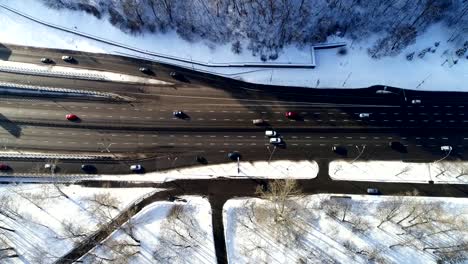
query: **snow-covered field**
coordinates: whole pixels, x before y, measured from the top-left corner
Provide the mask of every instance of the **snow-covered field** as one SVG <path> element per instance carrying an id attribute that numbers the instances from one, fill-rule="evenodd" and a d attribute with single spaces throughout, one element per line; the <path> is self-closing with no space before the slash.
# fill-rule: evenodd
<path id="1" fill-rule="evenodd" d="M 211 222 L 211 210 L 208 201 L 202 197 L 182 196 L 187 202 L 155 202 L 145 207 L 121 228 L 115 232 L 100 245 L 80 260 L 86 263 L 132 263 L 136 264 L 167 263 L 216 263 Z"/>
<path id="2" fill-rule="evenodd" d="M 224 221 L 229 263 L 377 263 L 381 264 L 390 263 L 426 264 L 431 263 L 468 263 L 467 246 L 468 240 L 468 199 L 452 198 L 366 196 L 353 195 L 345 197 L 335 196 L 326 194 L 287 199 L 274 203 L 259 199 L 239 199 L 229 200 L 224 207 Z"/>
<path id="3" fill-rule="evenodd" d="M 97 188 L 86 188 L 78 186 L 46 185 L 19 184 L 21 185 L 1 185 L 0 190 L 0 248 L 9 249 L 0 251 L 0 263 L 52 263 L 71 249 L 74 244 L 93 232 L 102 224 L 114 217 L 125 207 L 138 198 L 155 190 L 150 188 L 115 189 Z M 15 255 L 18 257 L 5 257 Z"/>
<path id="4" fill-rule="evenodd" d="M 317 67 L 313 69 L 218 68 L 216 69 L 182 63 L 183 66 L 196 68 L 205 71 L 212 71 L 235 78 L 258 83 L 327 88 L 357 88 L 380 84 L 410 89 L 433 90 L 467 91 L 466 82 L 468 78 L 468 60 L 464 57 L 459 58 L 454 54 L 455 50 L 463 47 L 463 40 L 447 42 L 452 34 L 451 30 L 439 24 L 435 24 L 417 38 L 416 43 L 409 46 L 398 56 L 372 60 L 366 52 L 378 35 L 364 42 L 353 42 L 347 39 L 339 38 L 329 39 L 330 42 L 345 41 L 348 45 L 347 55 L 337 55 L 337 49 L 315 51 Z M 217 45 L 206 42 L 189 42 L 182 39 L 173 31 L 163 34 L 129 35 L 112 26 L 106 17 L 100 20 L 83 12 L 64 10 L 59 11 L 46 8 L 38 0 L 1 0 L 0 3 L 26 13 L 34 17 L 54 24 L 140 49 L 197 61 L 226 63 L 231 62 L 259 62 L 260 58 L 252 56 L 250 51 L 237 55 L 232 52 L 229 45 Z M 1 8 L 0 13 L 0 42 L 43 47 L 60 48 L 116 54 L 127 54 L 155 60 L 155 57 L 119 48 L 41 25 L 20 17 Z M 276 62 L 291 63 L 309 63 L 312 59 L 310 49 L 306 48 L 302 50 L 295 47 L 285 47 Z M 421 58 L 417 55 L 426 48 L 431 49 Z M 408 62 L 406 55 L 415 52 L 413 60 Z"/>
<path id="5" fill-rule="evenodd" d="M 416 163 L 396 161 L 369 161 L 363 162 L 357 161 L 353 162 L 343 161 L 332 161 L 329 165 L 329 175 L 334 180 L 376 181 L 381 182 L 404 182 L 427 183 L 431 181 L 442 184 L 446 183 L 455 184 L 468 184 L 468 162 L 445 162 L 445 161 L 429 163 Z"/>

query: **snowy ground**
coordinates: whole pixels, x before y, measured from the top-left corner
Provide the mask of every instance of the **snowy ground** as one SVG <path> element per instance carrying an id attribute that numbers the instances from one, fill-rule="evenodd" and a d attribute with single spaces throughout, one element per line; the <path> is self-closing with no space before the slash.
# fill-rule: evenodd
<path id="1" fill-rule="evenodd" d="M 106 222 L 116 215 L 131 202 L 144 195 L 155 190 L 151 188 L 114 189 L 98 188 L 84 188 L 79 186 L 43 185 L 25 185 L 1 185 L 0 190 L 0 248 L 12 248 L 0 253 L 1 263 L 51 263 L 71 249 L 74 243 L 81 240 L 98 228 L 100 224 Z M 18 257 L 8 258 L 3 258 L 4 256 L 18 254 Z"/>
<path id="2" fill-rule="evenodd" d="M 272 161 L 269 163 L 265 161 L 251 162 L 240 162 L 238 171 L 237 162 L 233 162 L 214 165 L 202 166 L 171 170 L 162 172 L 153 172 L 142 175 L 135 176 L 134 174 L 128 175 L 102 175 L 98 179 L 117 180 L 142 181 L 155 181 L 159 182 L 168 181 L 179 179 L 205 179 L 221 177 L 234 178 L 285 178 L 308 179 L 315 178 L 318 173 L 318 164 L 314 161 L 302 160 L 304 161 L 291 161 L 284 160 L 280 161 Z"/>
<path id="3" fill-rule="evenodd" d="M 165 263 L 216 263 L 211 222 L 211 209 L 207 200 L 199 197 L 182 196 L 188 202 L 156 202 L 145 207 L 119 230 L 115 232 L 100 246 L 94 249 L 87 255 L 81 259 L 85 263 L 132 263 L 136 264 Z"/>
<path id="4" fill-rule="evenodd" d="M 224 221 L 229 263 L 377 263 L 382 264 L 389 263 L 428 264 L 443 260 L 439 263 L 468 263 L 468 254 L 466 246 L 468 237 L 468 199 L 450 198 L 363 196 L 352 195 L 347 198 L 339 198 L 328 195 L 315 195 L 286 200 L 283 214 L 280 213 L 281 203 L 276 204 L 258 199 L 239 199 L 229 200 L 224 207 Z"/>
<path id="5" fill-rule="evenodd" d="M 360 162 L 358 161 L 351 163 L 347 161 L 332 161 L 329 166 L 329 174 L 333 180 L 339 180 L 373 181 L 384 182 L 406 182 L 427 183 L 432 180 L 435 183 L 468 184 L 468 162 L 450 162 L 416 163 L 396 161 L 376 161 Z"/>
<path id="6" fill-rule="evenodd" d="M 457 49 L 463 47 L 463 40 L 447 43 L 452 31 L 440 25 L 435 25 L 417 38 L 417 42 L 409 46 L 397 57 L 388 57 L 377 60 L 369 58 L 367 49 L 375 38 L 368 41 L 359 43 L 344 39 L 330 39 L 331 42 L 343 41 L 348 43 L 348 54 L 343 56 L 337 55 L 337 49 L 316 51 L 317 69 L 307 69 L 218 68 L 216 69 L 198 66 L 193 67 L 205 71 L 214 71 L 231 77 L 259 83 L 312 87 L 357 88 L 380 84 L 410 89 L 433 90 L 467 91 L 467 86 L 463 84 L 468 80 L 468 59 L 462 57 L 454 64 L 458 57 L 453 53 Z M 259 57 L 253 57 L 247 50 L 240 55 L 233 54 L 229 45 L 216 45 L 212 43 L 201 42 L 191 43 L 181 39 L 173 31 L 162 35 L 146 35 L 134 36 L 125 34 L 110 24 L 106 18 L 99 20 L 82 12 L 74 12 L 67 10 L 49 10 L 36 0 L 15 1 L 11 0 L 0 0 L 0 4 L 4 4 L 42 20 L 74 30 L 111 40 L 140 49 L 197 61 L 226 63 L 231 62 L 259 62 Z M 43 47 L 60 48 L 116 54 L 127 54 L 155 60 L 155 57 L 115 47 L 31 22 L 1 8 L 0 22 L 2 26 L 0 33 L 0 42 Z M 276 62 L 289 63 L 308 63 L 312 61 L 310 49 L 300 50 L 295 47 L 286 47 Z M 426 48 L 434 50 L 425 54 L 422 59 L 416 55 Z M 416 51 L 413 61 L 406 60 L 406 55 Z M 183 62 L 181 65 L 188 67 L 194 66 Z M 434 42 L 441 42 L 436 48 Z M 161 60 L 167 62 L 171 60 Z"/>

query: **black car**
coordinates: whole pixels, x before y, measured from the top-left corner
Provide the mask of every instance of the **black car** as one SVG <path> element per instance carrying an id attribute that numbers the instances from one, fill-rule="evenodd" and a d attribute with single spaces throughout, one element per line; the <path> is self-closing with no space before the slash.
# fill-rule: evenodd
<path id="1" fill-rule="evenodd" d="M 241 154 L 238 152 L 229 152 L 231 153 L 227 153 L 229 154 L 227 155 L 229 159 L 233 160 L 237 160 L 241 158 Z"/>
<path id="2" fill-rule="evenodd" d="M 49 64 L 53 62 L 51 59 L 44 57 L 43 59 L 42 57 L 40 61 L 43 63 L 48 64 Z"/>
<path id="3" fill-rule="evenodd" d="M 204 165 L 208 164 L 208 162 L 206 158 L 202 156 L 196 156 L 196 162 L 201 163 L 199 164 L 204 164 Z"/>
<path id="4" fill-rule="evenodd" d="M 389 147 L 399 152 L 403 153 L 407 153 L 407 149 L 406 146 L 404 146 L 401 142 L 397 141 L 391 141 L 393 142 L 389 142 Z"/>
<path id="5" fill-rule="evenodd" d="M 145 74 L 151 74 L 152 72 L 152 70 L 146 67 L 141 67 L 140 66 L 139 71 Z"/>
<path id="6" fill-rule="evenodd" d="M 95 173 L 97 170 L 95 166 L 90 164 L 85 164 L 81 166 L 81 170 L 85 172 L 86 173 Z"/>
<path id="7" fill-rule="evenodd" d="M 188 82 L 188 81 L 183 74 L 179 73 L 174 71 L 175 72 L 171 72 L 170 75 L 173 79 L 183 82 Z"/>
<path id="8" fill-rule="evenodd" d="M 333 146 L 332 149 L 332 151 L 339 155 L 346 156 L 347 154 L 347 148 L 343 146 Z"/>

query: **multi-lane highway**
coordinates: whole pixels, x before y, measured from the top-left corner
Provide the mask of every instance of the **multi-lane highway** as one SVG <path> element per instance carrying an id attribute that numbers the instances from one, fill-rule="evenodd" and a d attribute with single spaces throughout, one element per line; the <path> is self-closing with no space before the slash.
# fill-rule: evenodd
<path id="1" fill-rule="evenodd" d="M 128 164 L 141 163 L 149 171 L 197 164 L 195 157 L 203 156 L 211 163 L 228 162 L 227 153 L 239 150 L 244 160 L 289 159 L 321 159 L 344 158 L 331 151 L 332 146 L 340 145 L 348 149 L 347 158 L 374 159 L 437 160 L 445 155 L 439 148 L 444 145 L 453 146 L 453 152 L 449 159 L 464 159 L 465 150 L 468 145 L 468 109 L 467 96 L 462 93 L 405 91 L 393 88 L 374 87 L 366 89 L 347 90 L 331 89 L 308 89 L 255 85 L 163 65 L 107 55 L 92 55 L 84 53 L 72 53 L 78 63 L 70 66 L 121 72 L 146 76 L 137 70 L 142 65 L 152 68 L 155 73 L 153 77 L 172 83 L 168 85 L 148 85 L 78 80 L 0 73 L 0 81 L 118 93 L 126 96 L 129 101 L 93 100 L 74 98 L 1 96 L 0 103 L 1 147 L 5 150 L 39 151 L 89 153 L 110 152 L 120 159 L 112 162 L 96 161 L 99 172 L 128 173 Z M 39 59 L 44 56 L 50 57 L 59 64 L 67 65 L 58 58 L 71 52 L 52 50 L 41 52 L 35 49 L 4 45 L 0 50 L 0 56 L 4 59 L 40 64 Z M 276 130 L 286 143 L 276 148 L 270 144 L 264 132 L 267 128 Z M 11 159 L 7 161 L 15 172 L 27 172 L 32 170 L 28 162 Z M 59 164 L 63 172 L 78 173 L 80 161 L 64 161 Z M 170 77 L 168 73 L 175 70 L 183 74 L 189 82 L 181 82 Z M 393 141 L 401 142 L 406 148 L 405 152 L 395 151 L 387 145 Z M 73 122 L 66 120 L 65 114 L 76 114 L 80 120 Z M 284 116 L 289 110 L 298 113 L 298 118 L 291 119 Z M 172 115 L 176 109 L 186 113 L 185 118 L 178 118 Z M 253 125 L 252 120 L 261 118 L 267 123 L 262 126 Z M 415 105 L 412 100 L 421 100 Z M 365 112 L 369 117 L 360 117 Z"/>

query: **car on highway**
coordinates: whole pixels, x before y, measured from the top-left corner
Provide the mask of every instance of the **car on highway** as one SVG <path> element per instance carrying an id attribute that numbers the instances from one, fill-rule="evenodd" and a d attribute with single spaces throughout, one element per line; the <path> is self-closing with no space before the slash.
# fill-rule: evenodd
<path id="1" fill-rule="evenodd" d="M 265 132 L 265 136 L 271 137 L 275 137 L 277 134 L 277 132 L 273 130 L 266 130 Z"/>
<path id="2" fill-rule="evenodd" d="M 152 70 L 147 67 L 141 67 L 140 66 L 139 71 L 145 74 L 151 74 L 152 72 Z"/>
<path id="3" fill-rule="evenodd" d="M 66 62 L 73 62 L 74 60 L 75 59 L 71 56 L 66 55 L 62 56 L 62 60 Z"/>
<path id="4" fill-rule="evenodd" d="M 187 116 L 183 111 L 175 110 L 177 111 L 173 111 L 173 116 L 177 118 L 185 118 Z"/>
<path id="5" fill-rule="evenodd" d="M 413 104 L 421 104 L 421 100 L 419 99 L 414 99 L 410 102 Z"/>
<path id="6" fill-rule="evenodd" d="M 370 115 L 370 113 L 360 113 L 359 116 L 361 118 L 368 118 Z"/>
<path id="7" fill-rule="evenodd" d="M 43 57 L 45 58 L 41 58 L 40 60 L 42 63 L 49 64 L 53 62 L 50 58 L 49 58 Z"/>
<path id="8" fill-rule="evenodd" d="M 57 168 L 56 164 L 47 163 L 44 165 L 44 169 L 53 173 L 55 173 Z"/>
<path id="9" fill-rule="evenodd" d="M 400 142 L 398 141 L 392 141 L 388 143 L 388 144 L 390 148 L 399 152 L 406 153 L 407 151 L 407 147 Z"/>
<path id="10" fill-rule="evenodd" d="M 278 137 L 271 137 L 269 141 L 270 143 L 275 145 L 282 144 L 283 142 L 282 138 Z"/>
<path id="11" fill-rule="evenodd" d="M 135 164 L 130 166 L 130 170 L 133 172 L 140 172 L 144 169 L 143 168 L 140 164 Z"/>
<path id="12" fill-rule="evenodd" d="M 299 115 L 297 112 L 289 111 L 285 113 L 285 117 L 291 119 L 296 119 L 300 116 Z"/>
<path id="13" fill-rule="evenodd" d="M 10 169 L 9 165 L 8 165 L 4 163 L 0 163 L 0 171 L 6 171 Z"/>
<path id="14" fill-rule="evenodd" d="M 238 152 L 229 152 L 227 155 L 229 159 L 234 160 L 238 160 L 238 159 L 240 160 L 241 158 L 241 154 Z"/>
<path id="15" fill-rule="evenodd" d="M 204 165 L 208 164 L 208 161 L 205 157 L 197 155 L 195 160 L 196 160 L 197 163 L 204 164 Z"/>
<path id="16" fill-rule="evenodd" d="M 182 74 L 178 72 L 172 71 L 174 72 L 170 72 L 170 76 L 174 79 L 179 81 L 186 82 L 188 81 L 183 74 Z"/>
<path id="17" fill-rule="evenodd" d="M 78 116 L 74 114 L 68 114 L 65 116 L 67 120 L 74 121 L 78 120 Z"/>
<path id="18" fill-rule="evenodd" d="M 263 125 L 265 124 L 265 121 L 262 119 L 253 119 L 252 122 L 254 125 L 260 125 L 258 126 Z"/>
<path id="19" fill-rule="evenodd" d="M 337 145 L 332 147 L 332 151 L 339 155 L 341 155 L 346 156 L 347 154 L 347 148 L 344 146 Z"/>
<path id="20" fill-rule="evenodd" d="M 441 151 L 451 151 L 452 150 L 452 146 L 444 145 L 445 146 L 441 146 Z"/>
<path id="21" fill-rule="evenodd" d="M 367 193 L 369 194 L 376 195 L 380 194 L 380 191 L 376 188 L 367 188 Z"/>
<path id="22" fill-rule="evenodd" d="M 95 166 L 90 164 L 84 164 L 81 166 L 81 170 L 85 172 L 86 173 L 95 173 L 97 170 Z"/>

